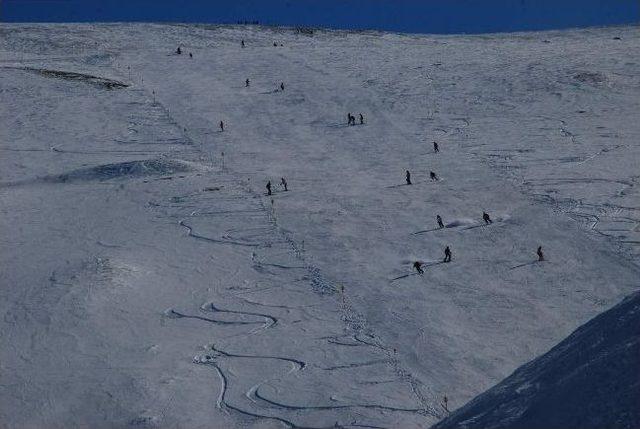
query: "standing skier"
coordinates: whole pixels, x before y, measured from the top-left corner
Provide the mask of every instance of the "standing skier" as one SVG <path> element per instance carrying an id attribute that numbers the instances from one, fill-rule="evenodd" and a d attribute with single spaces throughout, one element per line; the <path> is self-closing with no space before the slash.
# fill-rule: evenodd
<path id="1" fill-rule="evenodd" d="M 443 261 L 443 262 L 447 263 L 451 261 L 451 256 L 452 254 L 450 250 L 449 246 L 446 246 L 445 251 L 444 249 L 445 257 Z"/>
<path id="2" fill-rule="evenodd" d="M 285 191 L 288 191 L 287 182 L 285 178 L 283 176 L 281 179 L 281 184 L 284 188 Z"/>
<path id="3" fill-rule="evenodd" d="M 364 118 L 362 114 L 360 112 L 359 116 L 359 120 L 361 125 L 365 124 L 364 123 Z"/>
<path id="4" fill-rule="evenodd" d="M 422 263 L 418 261 L 415 261 L 413 265 L 414 269 L 419 273 L 417 274 L 423 274 L 424 272 L 422 268 Z"/>
<path id="5" fill-rule="evenodd" d="M 542 251 L 542 247 L 540 245 L 537 249 L 538 260 L 539 262 L 544 261 L 544 255 Z"/>
<path id="6" fill-rule="evenodd" d="M 222 133 L 224 130 L 224 125 L 223 121 L 220 121 L 219 126 Z"/>
<path id="7" fill-rule="evenodd" d="M 439 228 L 444 228 L 444 225 L 442 219 L 440 215 L 437 215 L 436 217 L 437 223 Z"/>
<path id="8" fill-rule="evenodd" d="M 244 48 L 245 46 L 245 41 L 243 40 L 241 40 L 241 47 Z"/>
<path id="9" fill-rule="evenodd" d="M 245 87 L 249 87 L 250 85 L 250 80 L 247 78 L 245 82 Z"/>
<path id="10" fill-rule="evenodd" d="M 181 55 L 182 51 L 180 46 L 179 45 L 176 51 L 176 54 Z"/>
<path id="11" fill-rule="evenodd" d="M 271 184 L 271 183 L 269 180 L 267 184 L 266 183 L 267 195 L 272 195 Z"/>
<path id="12" fill-rule="evenodd" d="M 490 218 L 489 214 L 483 211 L 483 219 L 485 222 L 485 224 L 491 224 L 492 222 L 491 218 Z"/>
<path id="13" fill-rule="evenodd" d="M 437 153 L 439 152 L 439 148 L 438 143 L 434 141 L 433 144 L 434 152 Z"/>
<path id="14" fill-rule="evenodd" d="M 430 177 L 432 181 L 437 181 L 438 179 L 437 175 L 432 170 L 430 173 Z"/>
<path id="15" fill-rule="evenodd" d="M 285 87 L 283 81 L 280 86 L 281 91 L 284 91 Z"/>
<path id="16" fill-rule="evenodd" d="M 411 175 L 409 171 L 407 169 L 406 174 L 406 183 L 407 185 L 411 185 L 412 184 L 411 179 Z"/>

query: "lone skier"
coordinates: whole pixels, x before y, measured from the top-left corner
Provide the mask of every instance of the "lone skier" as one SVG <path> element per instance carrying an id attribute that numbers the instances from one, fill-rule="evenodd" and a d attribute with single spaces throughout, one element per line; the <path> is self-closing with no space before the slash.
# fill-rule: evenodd
<path id="1" fill-rule="evenodd" d="M 244 48 L 245 47 L 245 43 L 244 40 L 241 40 L 241 47 Z"/>
<path id="2" fill-rule="evenodd" d="M 189 54 L 190 59 L 193 59 L 193 55 L 190 51 Z"/>
<path id="3" fill-rule="evenodd" d="M 445 257 L 443 261 L 443 262 L 447 263 L 451 261 L 451 258 L 452 254 L 450 250 L 449 246 L 446 246 L 445 251 L 444 249 Z"/>
<path id="4" fill-rule="evenodd" d="M 544 255 L 542 251 L 542 247 L 540 245 L 537 249 L 538 261 L 540 262 L 545 260 L 544 257 Z"/>
<path id="5" fill-rule="evenodd" d="M 181 47 L 179 45 L 176 51 L 176 53 L 177 55 L 181 55 L 182 53 Z"/>
<path id="6" fill-rule="evenodd" d="M 271 184 L 271 183 L 269 180 L 267 184 L 266 183 L 267 195 L 272 195 Z"/>
<path id="7" fill-rule="evenodd" d="M 487 224 L 491 224 L 492 222 L 491 218 L 490 218 L 489 214 L 483 211 L 483 219 L 486 225 Z"/>
<path id="8" fill-rule="evenodd" d="M 418 261 L 415 261 L 413 264 L 413 266 L 419 275 L 420 274 L 424 274 L 424 272 L 422 268 L 422 263 Z"/>
<path id="9" fill-rule="evenodd" d="M 284 91 L 285 87 L 283 81 L 280 86 L 281 91 Z"/>
<path id="10" fill-rule="evenodd" d="M 224 130 L 224 125 L 223 121 L 220 121 L 219 126 L 222 133 Z"/>
<path id="11" fill-rule="evenodd" d="M 283 176 L 281 179 L 281 184 L 284 188 L 285 191 L 288 191 L 287 182 L 285 178 Z"/>
<path id="12" fill-rule="evenodd" d="M 437 223 L 439 228 L 444 228 L 444 225 L 442 219 L 440 215 L 437 215 L 436 217 Z"/>
<path id="13" fill-rule="evenodd" d="M 362 114 L 360 112 L 359 116 L 359 120 L 361 125 L 365 124 L 364 123 L 364 118 Z"/>
<path id="14" fill-rule="evenodd" d="M 432 170 L 430 173 L 430 177 L 432 181 L 437 181 L 438 179 L 437 175 Z"/>
<path id="15" fill-rule="evenodd" d="M 245 87 L 249 87 L 250 85 L 250 80 L 247 78 L 245 82 Z"/>
<path id="16" fill-rule="evenodd" d="M 439 152 L 439 148 L 438 143 L 434 141 L 433 144 L 434 152 L 437 153 Z"/>
<path id="17" fill-rule="evenodd" d="M 411 175 L 409 171 L 407 169 L 406 174 L 406 183 L 407 185 L 411 185 L 412 184 L 411 179 Z"/>

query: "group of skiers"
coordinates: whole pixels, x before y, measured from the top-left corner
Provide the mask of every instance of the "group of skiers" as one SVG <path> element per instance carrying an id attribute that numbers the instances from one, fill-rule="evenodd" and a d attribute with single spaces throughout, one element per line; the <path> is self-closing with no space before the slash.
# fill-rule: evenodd
<path id="1" fill-rule="evenodd" d="M 182 52 L 181 46 L 178 46 L 176 50 L 176 54 L 181 56 Z M 193 58 L 193 56 L 192 52 L 189 52 L 189 57 L 192 58 Z"/>
<path id="2" fill-rule="evenodd" d="M 350 111 L 347 115 L 348 123 L 348 125 L 356 125 L 356 120 L 355 116 L 351 115 Z M 359 112 L 359 121 L 360 125 L 363 125 L 364 123 L 364 117 L 361 112 L 360 114 Z"/>
<path id="3" fill-rule="evenodd" d="M 280 184 L 284 189 L 284 191 L 288 191 L 288 184 L 285 178 L 283 177 L 282 176 Z M 271 181 L 269 180 L 266 185 L 267 193 L 267 195 L 271 196 L 272 194 L 272 188 Z"/>

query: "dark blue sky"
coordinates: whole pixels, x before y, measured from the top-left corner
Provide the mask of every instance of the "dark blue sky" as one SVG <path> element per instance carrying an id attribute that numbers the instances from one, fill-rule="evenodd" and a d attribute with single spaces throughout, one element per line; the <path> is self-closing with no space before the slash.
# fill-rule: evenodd
<path id="1" fill-rule="evenodd" d="M 140 21 L 234 23 L 240 20 L 258 21 L 263 24 L 296 25 L 354 29 L 375 29 L 405 32 L 438 33 L 474 33 L 533 30 L 618 24 L 638 24 L 640 20 L 640 0 L 178 0 L 0 0 L 0 20 L 8 22 L 75 22 L 98 21 Z"/>

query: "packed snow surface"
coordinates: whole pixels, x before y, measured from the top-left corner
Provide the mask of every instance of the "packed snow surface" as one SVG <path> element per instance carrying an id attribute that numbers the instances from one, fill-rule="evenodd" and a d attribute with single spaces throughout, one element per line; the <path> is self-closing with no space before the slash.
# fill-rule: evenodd
<path id="1" fill-rule="evenodd" d="M 6 427 L 332 427 L 427 427 L 445 417 L 444 395 L 452 411 L 558 343 L 579 326 L 639 288 L 640 226 L 640 35 L 635 27 L 476 36 L 425 36 L 234 27 L 136 24 L 88 25 L 1 25 L 0 30 L 0 339 L 0 422 Z M 453 251 L 452 263 L 441 263 L 446 245 Z M 414 261 L 423 261 L 423 276 L 411 270 Z M 542 246 L 547 261 L 537 262 L 536 247 Z M 355 114 L 357 125 L 347 127 L 347 113 Z M 271 180 L 274 194 L 266 197 L 266 181 Z M 482 222 L 483 210 L 491 214 L 492 224 Z M 413 185 L 405 185 L 405 170 L 410 170 Z M 279 185 L 281 176 L 288 180 L 288 192 Z M 437 229 L 438 213 L 446 227 Z"/>

